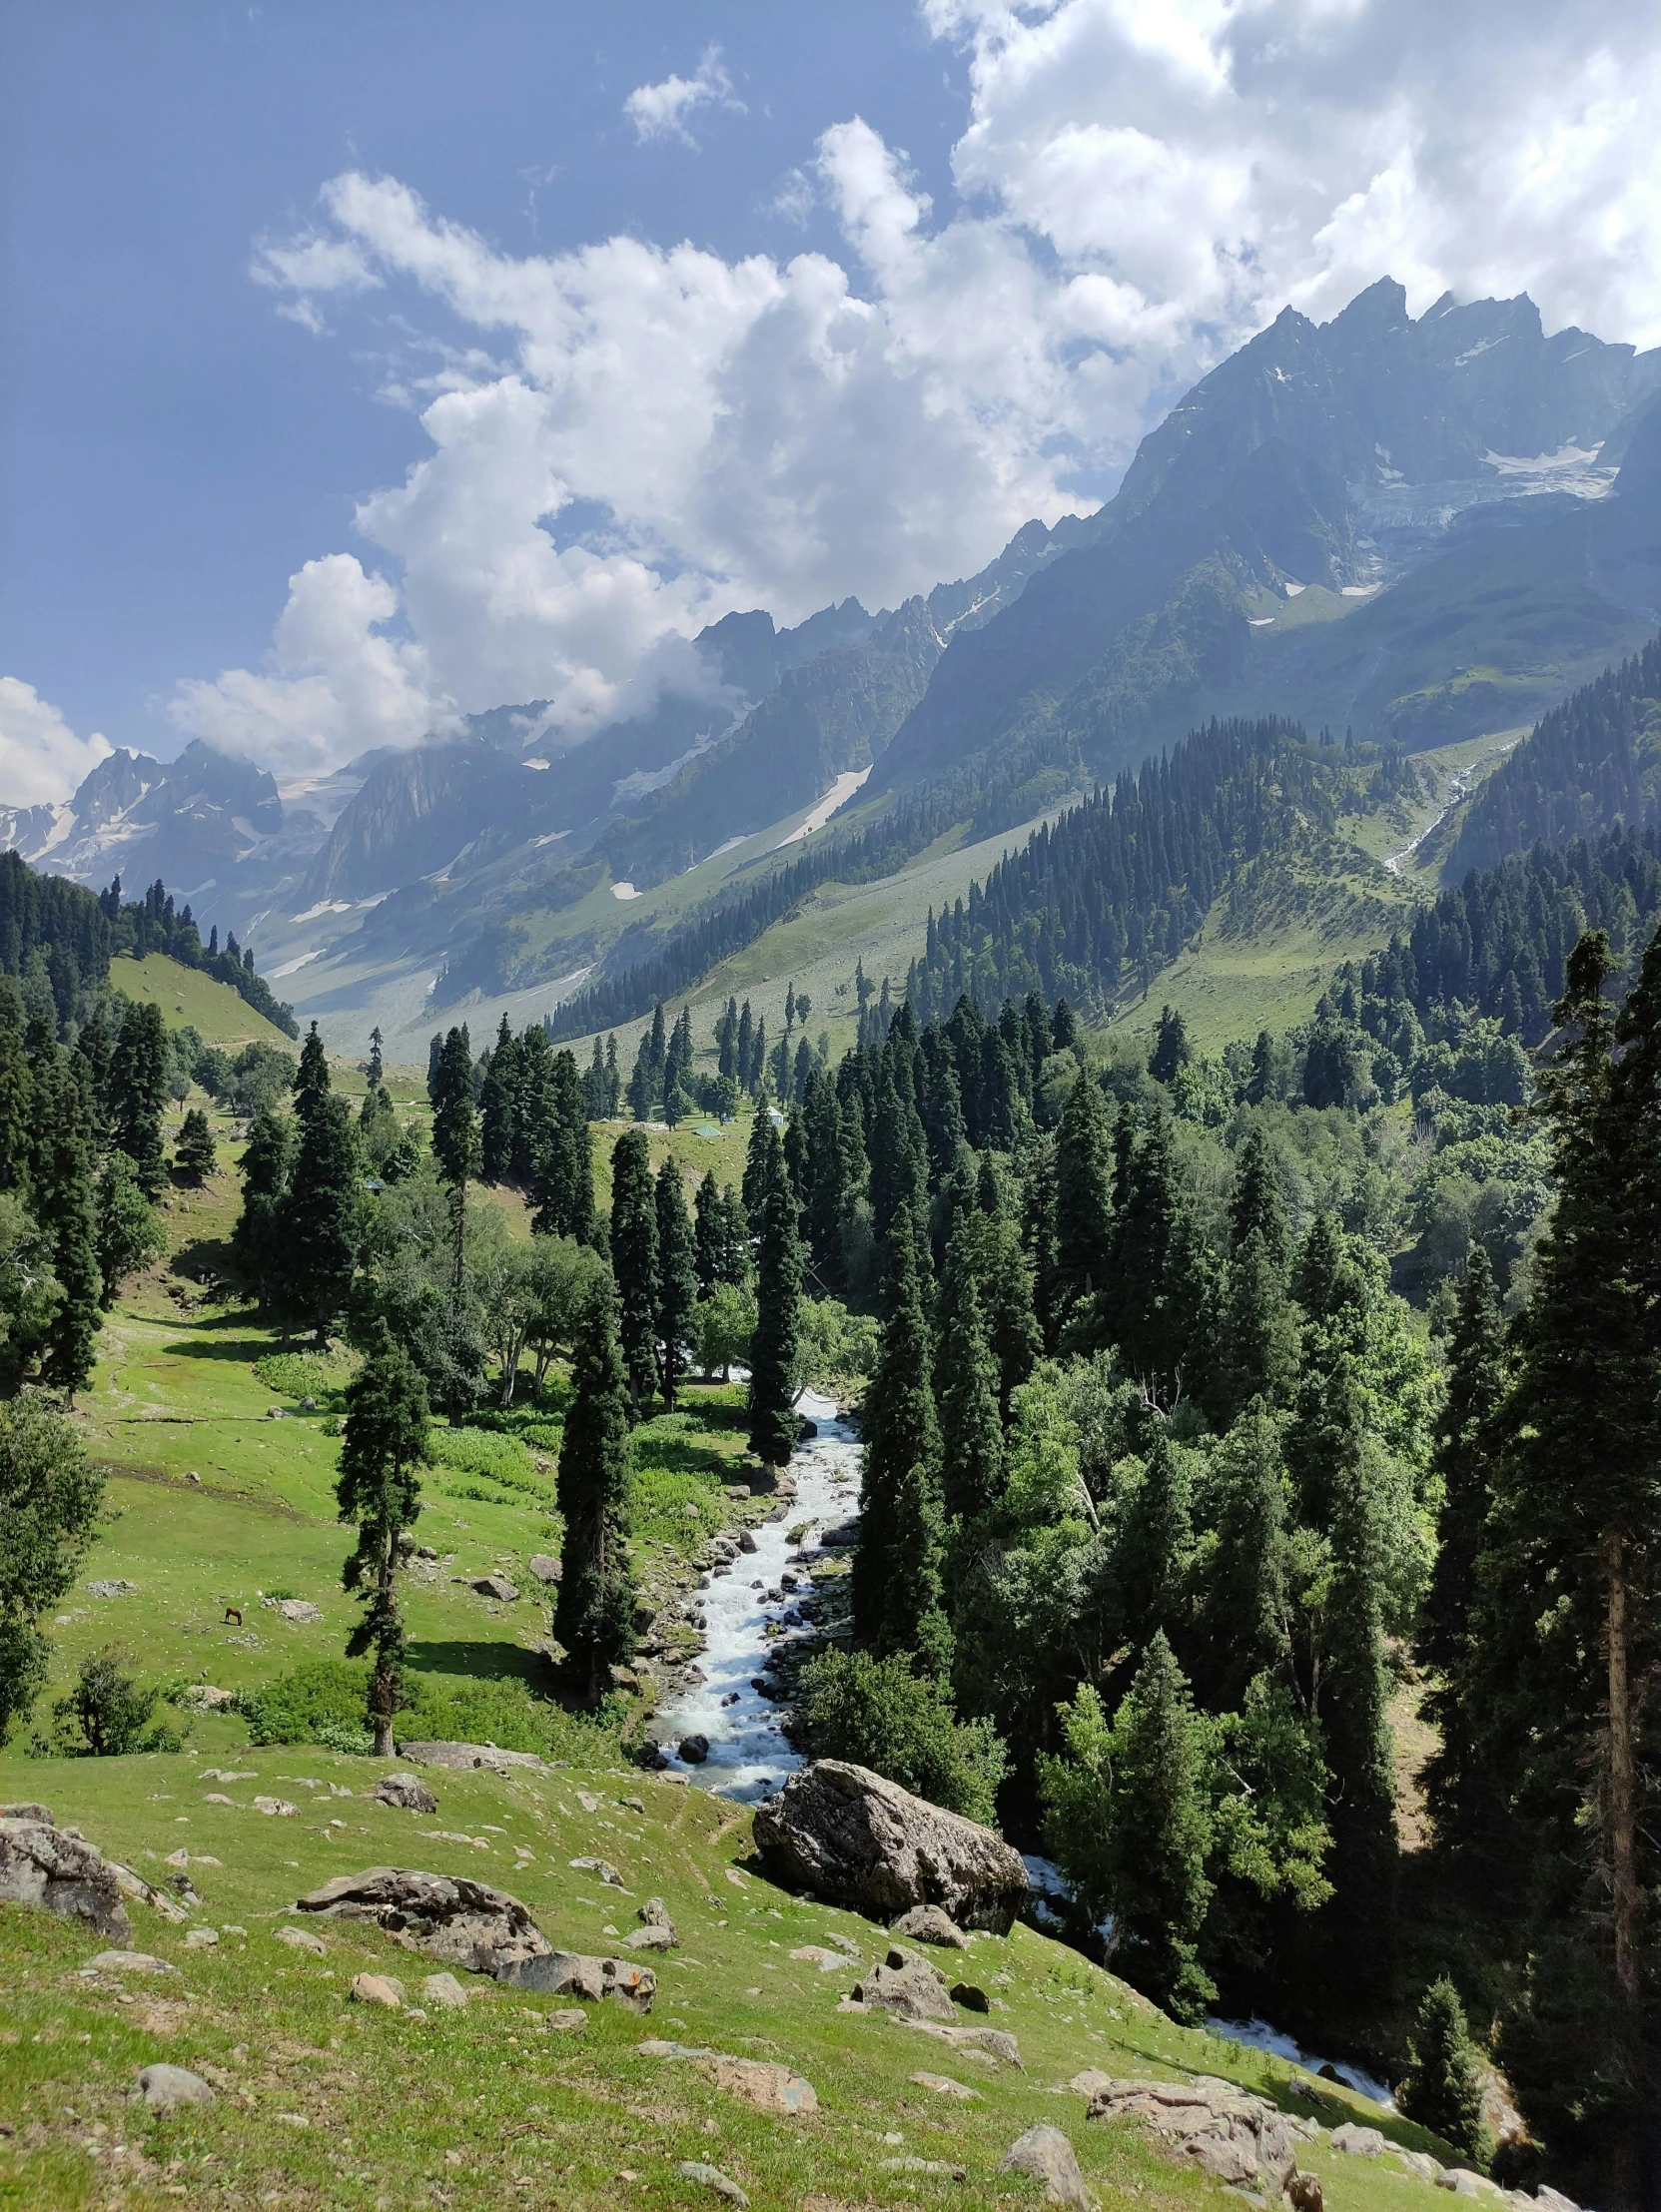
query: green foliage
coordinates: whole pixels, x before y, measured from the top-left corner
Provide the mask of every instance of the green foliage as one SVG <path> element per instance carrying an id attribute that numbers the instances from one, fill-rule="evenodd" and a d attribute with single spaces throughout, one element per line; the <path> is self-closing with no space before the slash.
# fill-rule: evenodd
<path id="1" fill-rule="evenodd" d="M 310 1397 L 329 1410 L 345 1410 L 345 1389 L 360 1364 L 354 1357 L 313 1351 L 269 1352 L 254 1362 L 254 1373 L 273 1393 L 298 1401 Z"/>
<path id="2" fill-rule="evenodd" d="M 1493 2148 L 1483 2122 L 1483 2099 L 1478 2053 L 1470 2037 L 1464 2009 L 1452 1981 L 1444 1975 L 1430 1983 L 1418 2007 L 1410 2049 L 1410 2073 L 1398 2090 L 1397 2101 L 1401 2111 L 1484 2168 Z"/>
<path id="3" fill-rule="evenodd" d="M 757 1322 L 752 1334 L 748 1396 L 749 1448 L 765 1466 L 784 1466 L 800 1434 L 800 1421 L 793 1408 L 797 1385 L 802 1268 L 796 1201 L 783 1169 L 776 1129 L 768 1153 L 768 1182 L 762 1197 L 756 1286 Z"/>
<path id="4" fill-rule="evenodd" d="M 697 1367 L 705 1377 L 719 1373 L 722 1382 L 727 1381 L 731 1364 L 747 1362 L 757 1317 L 754 1297 L 748 1290 L 720 1281 L 695 1304 L 690 1320 Z"/>
<path id="5" fill-rule="evenodd" d="M 214 1137 L 205 1112 L 199 1107 L 192 1107 L 184 1117 L 175 1148 L 175 1163 L 179 1170 L 199 1182 L 215 1171 L 217 1157 Z"/>
<path id="6" fill-rule="evenodd" d="M 160 1686 L 144 1686 L 124 1669 L 124 1655 L 113 1646 L 84 1657 L 73 1688 L 52 1706 L 55 1728 L 50 1749 L 71 1757 L 118 1757 L 147 1752 L 174 1752 L 180 1748 L 181 1738 L 163 1723 L 152 1720 L 162 1694 Z"/>
<path id="7" fill-rule="evenodd" d="M 405 1676 L 406 1704 L 400 1732 L 409 1740 L 489 1741 L 505 1749 L 599 1765 L 614 1764 L 619 1750 L 605 1726 L 571 1716 L 552 1703 L 534 1698 L 520 1681 L 410 1673 Z M 255 1690 L 240 1694 L 235 1704 L 256 1746 L 314 1743 L 344 1750 L 367 1748 L 364 1721 L 372 1672 L 367 1664 L 338 1660 L 309 1661 Z"/>
<path id="8" fill-rule="evenodd" d="M 802 1386 L 838 1395 L 856 1394 L 876 1368 L 880 1332 L 874 1316 L 853 1312 L 838 1299 L 803 1296 L 800 1302 L 797 1341 L 796 1373 Z"/>
<path id="9" fill-rule="evenodd" d="M 418 1469 L 426 1453 L 429 1421 L 425 1386 L 413 1361 L 382 1332 L 348 1390 L 337 1497 L 341 1521 L 357 1525 L 358 1541 L 343 1568 L 343 1587 L 358 1596 L 364 1610 L 347 1646 L 350 1657 L 374 1654 L 367 1710 L 380 1752 L 391 1751 L 393 1718 L 406 1701 L 401 1680 L 407 1642 L 396 1592 L 401 1538 L 420 1512 Z"/>
<path id="10" fill-rule="evenodd" d="M 917 1674 L 904 1654 L 878 1659 L 867 1653 L 827 1651 L 804 1668 L 796 1711 L 803 1738 L 815 1757 L 834 1758 L 865 1766 L 929 1801 L 987 1825 L 995 1825 L 996 1794 L 1007 1769 L 1006 1749 L 989 1721 L 962 1722 L 956 1717 L 950 1692 L 937 1676 Z"/>
<path id="11" fill-rule="evenodd" d="M 627 1375 L 632 1414 L 637 1420 L 653 1395 L 658 1379 L 657 1313 L 659 1298 L 657 1206 L 646 1135 L 638 1128 L 626 1130 L 617 1138 L 612 1157 L 611 1253 L 619 1302 L 620 1342 Z"/>
<path id="12" fill-rule="evenodd" d="M 166 1251 L 167 1237 L 164 1221 L 146 1197 L 135 1167 L 124 1151 L 111 1150 L 98 1183 L 96 1201 L 96 1248 L 102 1283 L 101 1304 L 110 1309 L 123 1281 Z"/>
<path id="13" fill-rule="evenodd" d="M 49 1647 L 37 1624 L 68 1592 L 95 1534 L 104 1498 L 105 1474 L 90 1465 L 79 1430 L 33 1395 L 0 1402 L 0 1744 L 27 1712 L 44 1679 Z"/>
<path id="14" fill-rule="evenodd" d="M 565 1653 L 565 1673 L 574 1691 L 592 1708 L 607 1693 L 609 1669 L 632 1658 L 634 1590 L 628 1553 L 632 1476 L 627 1382 L 618 1332 L 618 1299 L 610 1274 L 597 1278 L 578 1329 L 572 1359 L 573 1401 L 565 1421 L 558 1473 L 558 1504 L 564 1522 L 563 1573 L 555 1609 L 554 1632 Z"/>

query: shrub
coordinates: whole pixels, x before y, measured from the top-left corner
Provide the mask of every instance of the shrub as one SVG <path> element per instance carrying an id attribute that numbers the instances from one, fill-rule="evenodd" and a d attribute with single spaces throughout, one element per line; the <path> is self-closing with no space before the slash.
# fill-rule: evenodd
<path id="1" fill-rule="evenodd" d="M 154 1710 L 162 1697 L 161 1686 L 146 1687 L 123 1670 L 123 1655 L 112 1646 L 84 1658 L 73 1689 L 54 1704 L 55 1735 L 51 1748 L 74 1757 L 115 1757 L 144 1752 L 174 1752 L 180 1748 L 182 1737 L 162 1723 L 153 1721 Z"/>
<path id="2" fill-rule="evenodd" d="M 401 1738 L 484 1743 L 584 1765 L 617 1764 L 622 1752 L 614 1733 L 600 1722 L 573 1717 L 556 1704 L 533 1697 L 521 1680 L 409 1674 L 404 1681 L 410 1704 L 400 1720 Z M 235 1702 L 255 1745 L 315 1744 L 350 1754 L 371 1749 L 367 1726 L 368 1664 L 320 1659 L 303 1664 L 257 1690 L 241 1693 Z"/>
<path id="3" fill-rule="evenodd" d="M 1009 1765 L 1005 1746 L 988 1720 L 958 1721 L 948 1688 L 936 1679 L 916 1676 L 901 1657 L 875 1660 L 865 1653 L 829 1652 L 810 1662 L 803 1672 L 796 1712 L 800 1729 L 813 1756 L 834 1758 L 862 1765 L 942 1808 L 994 1826 L 996 1793 Z"/>

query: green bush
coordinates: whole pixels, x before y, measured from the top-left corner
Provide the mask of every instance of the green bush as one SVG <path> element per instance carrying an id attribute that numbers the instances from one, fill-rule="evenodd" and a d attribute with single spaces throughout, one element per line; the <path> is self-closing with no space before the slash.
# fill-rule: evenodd
<path id="1" fill-rule="evenodd" d="M 183 1741 L 179 1734 L 152 1718 L 163 1694 L 161 1685 L 146 1687 L 124 1671 L 121 1652 L 111 1646 L 82 1660 L 74 1688 L 54 1704 L 55 1737 L 50 1745 L 37 1742 L 37 1751 L 56 1751 L 75 1757 L 113 1757 L 145 1752 L 178 1752 Z"/>
<path id="2" fill-rule="evenodd" d="M 827 1652 L 804 1668 L 796 1711 L 801 1733 L 813 1756 L 833 1758 L 864 1766 L 936 1805 L 987 1825 L 995 1825 L 995 1796 L 1009 1765 L 1005 1745 L 988 1720 L 958 1721 L 948 1688 L 936 1679 L 914 1675 L 903 1658 L 875 1660 L 865 1653 Z"/>
<path id="3" fill-rule="evenodd" d="M 322 1409 L 338 1414 L 344 1407 L 346 1387 L 358 1367 L 356 1360 L 329 1353 L 292 1351 L 268 1353 L 254 1363 L 254 1374 L 273 1393 L 296 1401 L 313 1397 Z"/>
<path id="4" fill-rule="evenodd" d="M 434 1468 L 484 1478 L 508 1490 L 550 1506 L 556 1496 L 550 1479 L 538 1474 L 526 1448 L 516 1436 L 470 1427 L 434 1429 L 429 1436 L 428 1461 Z M 476 1492 L 444 1490 L 447 1495 L 487 1495 Z"/>

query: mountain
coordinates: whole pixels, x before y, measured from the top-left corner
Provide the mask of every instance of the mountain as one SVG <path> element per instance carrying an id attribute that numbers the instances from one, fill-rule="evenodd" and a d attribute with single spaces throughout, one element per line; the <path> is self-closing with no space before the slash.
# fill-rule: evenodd
<path id="1" fill-rule="evenodd" d="M 258 935 L 263 963 L 345 1036 L 376 1022 L 412 1038 L 450 1005 L 542 1011 L 580 988 L 629 1004 L 612 986 L 633 970 L 686 977 L 695 945 L 731 950 L 739 913 L 764 930 L 797 898 L 878 854 L 897 879 L 952 844 L 1017 830 L 1209 722 L 1293 721 L 1409 753 L 1526 726 L 1653 634 L 1661 614 L 1661 355 L 1543 327 L 1528 299 L 1437 305 L 1414 321 L 1400 286 L 1384 280 L 1322 326 L 1290 310 L 1204 378 L 1144 440 L 1118 494 L 1095 515 L 1029 524 L 980 572 L 874 613 L 851 597 L 783 630 L 763 608 L 732 613 L 696 637 L 656 702 L 573 744 L 551 724 L 546 700 L 501 703 L 423 748 L 366 756 L 333 778 L 289 788 L 198 743 L 167 766 L 127 752 L 102 763 L 67 806 L 0 815 L 0 832 L 38 866 L 88 882 L 163 876 L 203 917 Z"/>

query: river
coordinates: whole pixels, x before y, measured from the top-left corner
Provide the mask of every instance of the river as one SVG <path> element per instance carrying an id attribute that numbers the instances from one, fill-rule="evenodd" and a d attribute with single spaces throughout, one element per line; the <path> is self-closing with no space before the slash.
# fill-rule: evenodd
<path id="1" fill-rule="evenodd" d="M 818 1432 L 798 1446 L 789 1464 L 797 1495 L 780 1516 L 754 1529 L 756 1551 L 738 1556 L 726 1574 L 712 1573 L 699 1596 L 704 1610 L 706 1647 L 698 1662 L 705 1679 L 660 1708 L 653 1731 L 673 1770 L 698 1786 L 747 1803 L 759 1802 L 804 1763 L 779 1726 L 776 1704 L 754 1688 L 754 1681 L 782 1642 L 812 1637 L 811 1623 L 784 1619 L 795 1613 L 795 1598 L 811 1590 L 807 1566 L 815 1552 L 814 1533 L 847 1520 L 857 1508 L 860 1480 L 859 1441 L 828 1399 L 804 1392 L 797 1405 Z M 1324 2061 L 1259 2019 L 1237 2023 L 1213 2017 L 1206 2026 L 1220 2037 L 1276 2052 L 1317 2072 Z M 1059 1868 L 1037 1855 L 1026 1858 L 1039 1919 L 1043 1918 L 1043 1897 L 1063 1884 Z M 1338 2061 L 1335 2070 L 1359 2092 L 1392 2109 L 1388 2087 L 1355 2067 Z M 693 1735 L 708 1740 L 707 1760 L 683 1762 L 677 1746 Z M 800 1577 L 800 1591 L 785 1592 L 780 1579 L 788 1573 Z"/>

